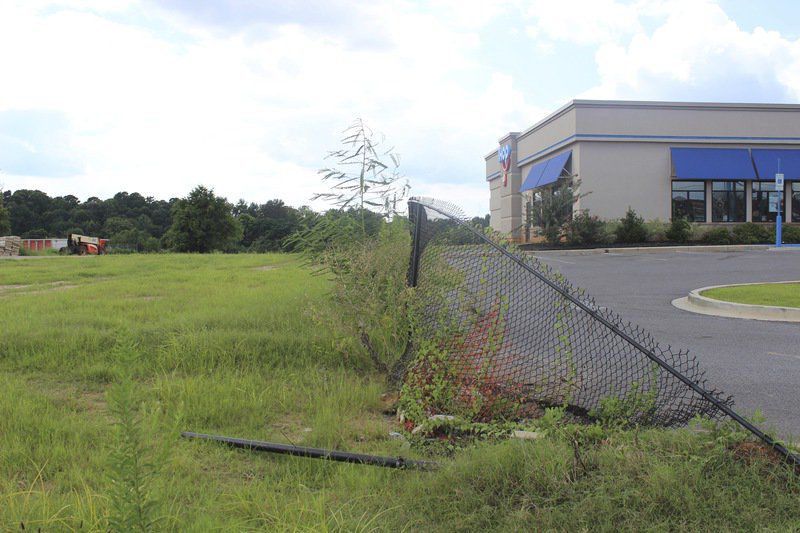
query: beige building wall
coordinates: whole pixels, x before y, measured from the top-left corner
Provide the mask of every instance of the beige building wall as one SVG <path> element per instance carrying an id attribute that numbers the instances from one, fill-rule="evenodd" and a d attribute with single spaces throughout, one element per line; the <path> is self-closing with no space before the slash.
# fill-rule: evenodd
<path id="1" fill-rule="evenodd" d="M 646 220 L 656 219 L 669 220 L 671 205 L 670 153 L 668 145 L 651 143 L 591 142 L 580 142 L 580 162 L 576 165 L 581 183 L 580 193 L 586 195 L 581 198 L 579 208 L 588 209 L 590 213 L 604 219 L 618 218 L 623 216 L 628 206 L 632 207 Z"/>
<path id="2" fill-rule="evenodd" d="M 518 138 L 519 161 L 525 164 L 541 158 L 544 151 L 557 150 L 562 146 L 564 140 L 575 134 L 576 130 L 576 109 L 568 108 L 549 117 L 532 128 L 521 133 Z"/>
<path id="3" fill-rule="evenodd" d="M 590 134 L 621 135 L 695 137 L 747 137 L 747 143 L 773 143 L 775 137 L 800 137 L 800 106 L 780 104 L 667 103 L 663 102 L 614 102 L 577 100 L 572 103 L 577 109 L 576 131 L 584 135 Z M 721 140 L 697 138 L 693 142 L 732 143 L 743 143 L 742 139 Z M 665 142 L 657 139 L 637 139 L 637 142 Z"/>
<path id="4" fill-rule="evenodd" d="M 501 145 L 510 140 L 515 141 L 509 187 L 504 188 L 496 150 L 486 156 L 486 177 L 489 182 L 491 226 L 499 231 L 508 232 L 520 226 L 524 219 L 524 196 L 517 191 L 533 165 L 568 149 L 572 149 L 572 170 L 581 182 L 581 193 L 589 193 L 576 204 L 576 209 L 586 209 L 604 219 L 621 218 L 629 205 L 646 219 L 670 220 L 671 214 L 671 162 L 670 147 L 800 148 L 800 105 L 640 102 L 576 100 L 568 104 L 524 132 L 510 134 L 499 141 Z M 707 205 L 710 211 L 711 196 L 708 190 Z"/>

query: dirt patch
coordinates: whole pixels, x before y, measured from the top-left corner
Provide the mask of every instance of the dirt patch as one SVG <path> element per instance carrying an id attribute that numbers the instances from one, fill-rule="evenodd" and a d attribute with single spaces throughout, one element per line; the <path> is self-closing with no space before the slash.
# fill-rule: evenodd
<path id="1" fill-rule="evenodd" d="M 265 425 L 277 438 L 279 436 L 293 444 L 298 444 L 303 442 L 306 436 L 312 432 L 312 429 L 303 425 L 301 420 L 297 417 L 288 415 L 280 421 Z"/>
<path id="2" fill-rule="evenodd" d="M 52 401 L 73 411 L 91 414 L 109 422 L 113 421 L 106 399 L 105 387 L 99 390 L 94 389 L 88 390 L 81 384 L 77 383 L 63 382 L 53 379 L 45 379 L 34 378 L 27 381 L 32 390 L 38 391 Z"/>
<path id="3" fill-rule="evenodd" d="M 37 285 L 6 285 L 0 286 L 0 296 L 4 293 L 8 293 L 8 295 L 31 294 L 38 294 L 71 289 L 79 286 L 76 284 L 72 284 L 66 281 L 58 281 Z M 27 289 L 35 289 L 33 290 L 25 290 Z"/>
<path id="4" fill-rule="evenodd" d="M 29 287 L 31 286 L 29 285 L 0 285 L 0 293 L 11 290 L 22 289 Z"/>
<path id="5" fill-rule="evenodd" d="M 81 392 L 76 399 L 77 403 L 84 411 L 110 417 L 105 392 Z"/>
<path id="6" fill-rule="evenodd" d="M 254 270 L 261 271 L 268 271 L 273 270 L 279 268 L 278 266 L 274 265 L 263 265 L 265 266 L 255 267 Z"/>
<path id="7" fill-rule="evenodd" d="M 37 294 L 73 289 L 79 286 L 75 284 L 66 284 L 66 282 L 54 282 L 56 283 L 49 284 L 48 288 L 30 291 L 23 291 L 22 294 Z"/>
<path id="8" fill-rule="evenodd" d="M 745 441 L 731 446 L 731 451 L 736 458 L 747 464 L 751 464 L 756 461 L 767 461 L 776 464 L 783 462 L 783 457 L 770 447 L 761 442 Z"/>

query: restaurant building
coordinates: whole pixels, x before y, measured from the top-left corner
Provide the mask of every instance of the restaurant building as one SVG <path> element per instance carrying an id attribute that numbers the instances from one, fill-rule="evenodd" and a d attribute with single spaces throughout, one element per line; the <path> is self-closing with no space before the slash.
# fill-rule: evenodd
<path id="1" fill-rule="evenodd" d="M 500 139 L 498 148 L 486 155 L 486 178 L 489 183 L 491 224 L 494 229 L 522 238 L 526 224 L 525 208 L 533 195 L 567 182 L 577 185 L 578 198 L 573 211 L 585 210 L 604 219 L 621 218 L 629 206 L 646 220 L 668 221 L 679 215 L 700 224 L 774 223 L 780 209 L 785 222 L 800 223 L 800 105 L 574 100 L 523 132 L 511 132 Z M 780 193 L 775 189 L 776 173 L 785 176 Z"/>

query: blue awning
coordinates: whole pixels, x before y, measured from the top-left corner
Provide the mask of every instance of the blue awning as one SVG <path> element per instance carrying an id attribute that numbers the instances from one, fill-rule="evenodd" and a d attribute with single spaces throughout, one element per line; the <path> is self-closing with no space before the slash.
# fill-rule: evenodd
<path id="1" fill-rule="evenodd" d="M 534 164 L 520 188 L 520 192 L 522 192 L 536 188 L 538 182 L 543 172 L 547 165 L 547 160 Z"/>
<path id="2" fill-rule="evenodd" d="M 679 148 L 671 147 L 671 152 L 674 175 L 675 179 L 692 180 L 703 180 L 707 179 L 722 180 L 737 180 L 756 179 L 756 174 L 748 149 L 710 148 Z"/>
<path id="3" fill-rule="evenodd" d="M 531 169 L 521 187 L 520 192 L 537 188 L 553 183 L 560 177 L 571 157 L 571 149 L 553 157 L 535 164 Z"/>
<path id="4" fill-rule="evenodd" d="M 784 174 L 786 180 L 800 180 L 800 150 L 792 149 L 753 149 L 752 154 L 753 160 L 760 180 L 771 181 L 775 180 L 775 174 L 779 172 Z"/>

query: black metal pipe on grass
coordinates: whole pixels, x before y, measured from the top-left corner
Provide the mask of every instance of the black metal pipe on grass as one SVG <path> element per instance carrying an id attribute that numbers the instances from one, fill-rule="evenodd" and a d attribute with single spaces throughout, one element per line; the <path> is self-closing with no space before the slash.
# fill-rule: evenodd
<path id="1" fill-rule="evenodd" d="M 410 460 L 399 457 L 388 457 L 306 447 L 213 435 L 190 432 L 182 432 L 181 437 L 217 441 L 236 448 L 312 458 L 325 459 L 335 461 L 378 466 L 390 468 L 412 468 L 428 470 L 439 467 L 438 463 L 427 461 Z"/>

